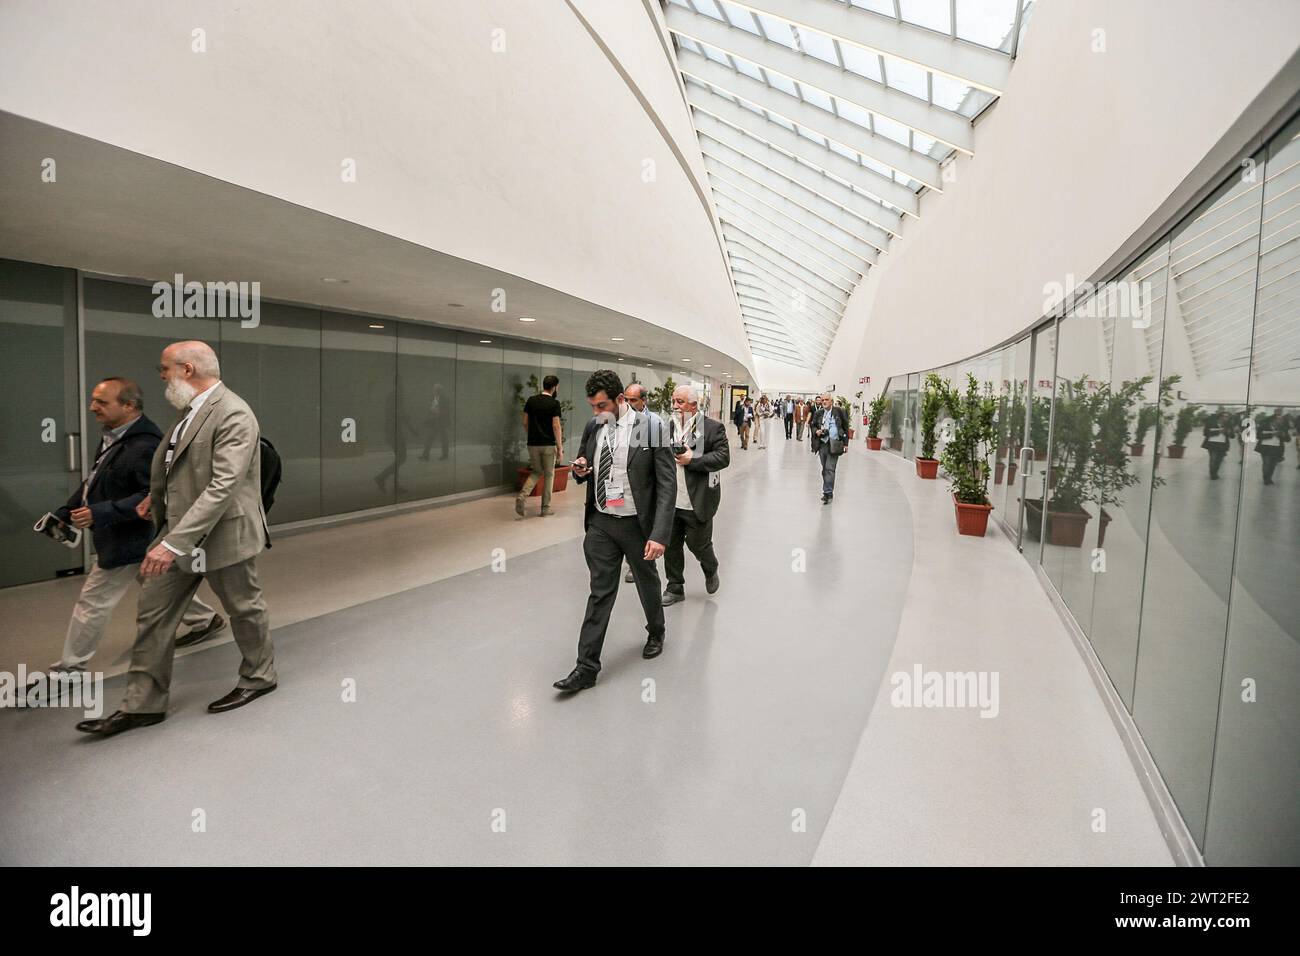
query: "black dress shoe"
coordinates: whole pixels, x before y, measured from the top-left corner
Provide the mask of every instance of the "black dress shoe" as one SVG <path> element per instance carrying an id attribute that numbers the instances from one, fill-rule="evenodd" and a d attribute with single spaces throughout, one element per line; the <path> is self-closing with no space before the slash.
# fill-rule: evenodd
<path id="1" fill-rule="evenodd" d="M 208 711 L 212 713 L 219 713 L 235 709 L 275 690 L 279 684 L 274 684 L 269 687 L 257 689 L 242 688 L 238 687 L 222 698 L 208 705 Z"/>
<path id="2" fill-rule="evenodd" d="M 720 585 L 720 581 L 717 573 L 715 571 L 714 575 L 706 576 L 706 591 L 710 594 L 716 593 Z"/>
<path id="3" fill-rule="evenodd" d="M 159 723 L 165 719 L 165 713 L 137 713 L 116 711 L 107 718 L 84 720 L 75 725 L 78 731 L 102 737 L 107 737 L 137 727 Z"/>
<path id="4" fill-rule="evenodd" d="M 226 620 L 219 614 L 215 614 L 207 627 L 193 630 L 178 638 L 175 645 L 178 649 L 195 645 L 219 633 L 227 624 Z"/>
<path id="5" fill-rule="evenodd" d="M 657 638 L 648 638 L 642 653 L 642 657 L 646 659 L 651 659 L 660 655 L 663 651 L 664 641 L 662 637 Z"/>
<path id="6" fill-rule="evenodd" d="M 820 502 L 824 505 L 828 504 L 831 499 L 829 495 L 823 495 Z"/>
<path id="7" fill-rule="evenodd" d="M 575 692 L 592 687 L 596 682 L 596 675 L 575 666 L 573 671 L 564 679 L 554 682 L 553 687 L 564 692 Z"/>
<path id="8" fill-rule="evenodd" d="M 663 593 L 661 601 L 663 607 L 669 606 L 684 601 L 685 597 L 683 592 L 676 592 L 666 589 Z"/>

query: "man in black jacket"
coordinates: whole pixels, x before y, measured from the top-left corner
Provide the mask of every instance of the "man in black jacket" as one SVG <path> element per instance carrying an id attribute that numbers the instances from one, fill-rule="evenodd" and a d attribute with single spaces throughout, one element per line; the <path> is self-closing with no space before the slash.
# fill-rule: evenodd
<path id="1" fill-rule="evenodd" d="M 822 505 L 829 504 L 833 499 L 836 468 L 839 457 L 847 449 L 848 431 L 848 421 L 843 409 L 834 405 L 832 398 L 829 394 L 819 396 L 820 407 L 814 408 L 809 420 L 811 430 L 810 443 L 812 452 L 819 456 L 822 470 Z"/>
<path id="2" fill-rule="evenodd" d="M 143 413 L 143 398 L 139 386 L 128 378 L 110 377 L 95 385 L 89 409 L 105 431 L 86 482 L 55 515 L 79 528 L 90 528 L 97 554 L 73 611 L 60 661 L 50 667 L 51 672 L 81 670 L 96 651 L 114 609 L 139 574 L 139 566 L 155 533 L 152 522 L 138 516 L 136 506 L 148 495 L 151 462 L 162 435 L 157 426 Z M 193 644 L 220 631 L 226 622 L 213 608 L 194 597 L 182 620 L 192 630 L 177 642 L 178 647 Z"/>
<path id="3" fill-rule="evenodd" d="M 722 423 L 699 414 L 697 393 L 690 385 L 677 388 L 672 396 L 671 441 L 678 467 L 675 508 L 671 539 L 665 554 L 667 585 L 662 600 L 665 607 L 684 600 L 685 545 L 701 563 L 709 595 L 719 588 L 718 561 L 712 542 L 713 519 L 720 501 L 720 471 L 729 465 L 729 446 Z"/>
<path id="4" fill-rule="evenodd" d="M 575 481 L 586 486 L 584 553 L 590 574 L 590 593 L 580 633 L 576 666 L 568 676 L 553 685 L 561 691 L 574 692 L 593 686 L 600 668 L 600 655 L 617 592 L 623 559 L 631 566 L 646 619 L 647 639 L 642 656 L 650 659 L 662 653 L 665 627 L 655 560 L 663 555 L 671 532 L 676 486 L 676 470 L 671 452 L 648 414 L 636 412 L 626 401 L 622 381 L 614 370 L 598 370 L 587 381 L 585 391 L 595 417 L 587 424 L 572 470 Z"/>

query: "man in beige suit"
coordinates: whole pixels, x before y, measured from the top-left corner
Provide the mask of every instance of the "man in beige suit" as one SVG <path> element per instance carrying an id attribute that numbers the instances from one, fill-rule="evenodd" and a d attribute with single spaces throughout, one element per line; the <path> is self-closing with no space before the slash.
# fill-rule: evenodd
<path id="1" fill-rule="evenodd" d="M 153 455 L 149 496 L 138 509 L 143 516 L 152 513 L 157 533 L 140 567 L 144 583 L 139 597 L 137 631 L 122 708 L 106 718 L 79 722 L 77 730 L 103 736 L 158 722 L 165 718 L 174 657 L 176 625 L 205 576 L 225 609 L 242 656 L 237 688 L 207 708 L 214 713 L 238 708 L 277 687 L 266 605 L 257 578 L 256 557 L 270 541 L 261 499 L 259 425 L 249 406 L 222 383 L 216 353 L 202 341 L 174 343 L 164 349 L 158 371 L 166 384 L 166 399 L 181 412 Z"/>

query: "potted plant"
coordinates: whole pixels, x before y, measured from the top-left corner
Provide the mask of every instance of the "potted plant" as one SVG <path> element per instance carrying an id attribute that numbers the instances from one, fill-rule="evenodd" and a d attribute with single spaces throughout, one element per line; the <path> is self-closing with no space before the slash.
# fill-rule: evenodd
<path id="1" fill-rule="evenodd" d="M 1100 403 L 1099 395 L 1089 395 L 1088 378 L 1085 374 L 1075 381 L 1061 380 L 1055 405 L 1055 421 L 1048 487 L 1050 495 L 1047 505 L 1046 533 L 1050 544 L 1076 548 L 1081 547 L 1091 515 L 1082 505 L 1094 497 L 1092 462 L 1096 452 L 1094 425 Z M 1039 500 L 1026 499 L 1025 504 L 1033 528 L 1042 525 L 1043 505 Z"/>
<path id="2" fill-rule="evenodd" d="M 1024 398 L 1026 387 L 1024 382 L 1017 382 L 1013 384 L 1011 399 L 1007 406 L 1006 423 L 1007 427 L 1005 435 L 1001 436 L 999 455 L 995 468 L 995 484 L 1002 483 L 1004 470 L 1003 453 L 1009 452 L 1005 466 L 1007 485 L 1013 484 L 1018 470 L 1018 456 L 1023 445 L 1026 407 Z"/>
<path id="3" fill-rule="evenodd" d="M 1159 417 L 1159 411 L 1156 404 L 1143 404 L 1138 410 L 1133 436 L 1135 440 L 1130 443 L 1130 454 L 1134 457 L 1141 457 L 1144 453 L 1146 435 L 1157 422 Z"/>
<path id="4" fill-rule="evenodd" d="M 921 437 L 921 455 L 915 459 L 916 473 L 923 479 L 936 479 L 939 462 L 934 456 L 937 437 L 935 431 L 939 415 L 947 402 L 951 387 L 950 381 L 941 379 L 933 372 L 927 375 L 921 394 L 920 415 Z"/>
<path id="5" fill-rule="evenodd" d="M 1171 459 L 1179 459 L 1183 457 L 1185 440 L 1194 427 L 1199 426 L 1202 416 L 1202 405 L 1190 403 L 1180 408 L 1175 419 L 1173 442 L 1167 449 L 1168 454 Z"/>
<path id="6" fill-rule="evenodd" d="M 981 392 L 973 374 L 968 373 L 968 382 L 964 396 L 952 395 L 946 402 L 957 419 L 952 439 L 944 447 L 941 460 L 950 481 L 959 535 L 984 536 L 992 506 L 988 499 L 987 491 L 990 474 L 988 456 L 996 439 L 995 420 L 997 404 L 989 385 Z"/>
<path id="7" fill-rule="evenodd" d="M 1030 443 L 1034 451 L 1034 460 L 1039 461 L 1046 460 L 1052 404 L 1051 398 L 1044 396 L 1035 396 L 1030 406 L 1031 413 L 1030 432 Z"/>
<path id="8" fill-rule="evenodd" d="M 1099 411 L 1098 428 L 1091 467 L 1092 490 L 1099 509 L 1098 547 L 1104 546 L 1105 531 L 1111 519 L 1105 505 L 1122 505 L 1121 493 L 1140 479 L 1129 470 L 1125 447 L 1131 410 L 1152 378 L 1147 376 L 1137 380 L 1124 382 L 1118 392 L 1113 392 L 1108 384 L 1102 386 L 1097 397 L 1097 407 Z"/>
<path id="9" fill-rule="evenodd" d="M 888 439 L 890 450 L 901 451 L 904 442 L 903 427 L 903 421 L 905 410 L 903 403 L 895 403 L 891 401 L 889 406 L 890 428 L 890 434 Z"/>
<path id="10" fill-rule="evenodd" d="M 566 490 L 570 466 L 557 462 L 553 480 L 553 493 Z M 513 388 L 516 408 L 521 415 L 527 400 L 524 394 L 524 384 L 514 383 Z M 530 472 L 530 468 L 525 465 L 516 465 L 516 491 L 521 489 Z M 565 398 L 560 400 L 562 422 L 567 426 L 567 415 L 574 408 L 572 400 Z M 537 394 L 541 387 L 536 373 L 529 376 L 527 385 L 530 395 Z M 539 497 L 542 493 L 542 482 L 538 481 L 531 493 L 531 497 Z M 518 437 L 510 445 L 512 457 L 518 458 Z M 512 423 L 512 427 L 517 428 L 519 419 L 517 414 Z"/>
<path id="11" fill-rule="evenodd" d="M 848 423 L 848 439 L 852 440 L 856 431 L 853 426 L 853 421 L 852 406 L 848 398 L 843 396 L 838 396 L 835 401 L 836 405 L 844 412 L 845 419 Z"/>
<path id="12" fill-rule="evenodd" d="M 881 422 L 889 405 L 889 400 L 883 391 L 869 403 L 867 434 L 867 443 L 870 450 L 880 450 L 882 441 L 878 434 Z"/>

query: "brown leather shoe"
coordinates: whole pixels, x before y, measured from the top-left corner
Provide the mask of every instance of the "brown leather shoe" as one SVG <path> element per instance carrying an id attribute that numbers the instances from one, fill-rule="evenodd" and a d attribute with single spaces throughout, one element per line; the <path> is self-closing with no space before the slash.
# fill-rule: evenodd
<path id="1" fill-rule="evenodd" d="M 212 713 L 219 713 L 235 709 L 275 690 L 279 684 L 264 688 L 258 689 L 236 688 L 222 698 L 208 705 L 208 711 Z"/>
<path id="2" fill-rule="evenodd" d="M 165 713 L 138 713 L 115 711 L 107 718 L 83 720 L 75 726 L 78 731 L 102 737 L 107 737 L 134 728 L 158 723 L 165 719 Z"/>

